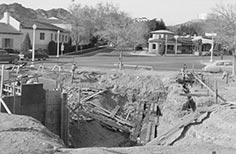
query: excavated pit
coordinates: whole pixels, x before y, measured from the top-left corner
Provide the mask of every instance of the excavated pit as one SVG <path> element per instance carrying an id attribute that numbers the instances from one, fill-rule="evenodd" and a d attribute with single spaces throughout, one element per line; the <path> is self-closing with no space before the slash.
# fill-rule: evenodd
<path id="1" fill-rule="evenodd" d="M 153 72 L 145 71 L 131 71 L 133 73 L 121 71 L 122 72 L 96 73 L 92 72 L 76 73 L 76 79 L 73 84 L 66 83 L 66 88 L 69 93 L 69 100 L 68 102 L 71 109 L 76 108 L 75 112 L 70 113 L 72 118 L 70 125 L 71 142 L 75 148 L 80 147 L 124 147 L 138 145 L 140 144 L 139 140 L 142 139 L 146 142 L 145 137 L 147 133 L 145 126 L 149 121 L 147 117 L 151 114 L 147 111 L 152 107 L 158 109 L 157 114 L 153 113 L 157 118 L 160 114 L 160 107 L 164 102 L 166 95 L 166 88 L 158 75 Z M 96 94 L 100 89 L 105 91 L 95 96 L 84 102 L 80 101 L 93 94 Z M 103 112 L 101 117 L 101 111 L 104 112 L 109 113 L 108 116 Z M 116 115 L 111 115 L 114 111 Z M 139 107 L 140 105 L 143 104 L 143 107 Z M 82 103 L 78 105 L 78 101 Z M 157 136 L 156 132 L 153 136 Z M 104 117 L 105 114 L 105 119 L 101 121 Z M 155 106 L 150 104 L 157 104 Z M 119 109 L 115 112 L 116 108 Z M 140 114 L 142 115 L 140 120 Z M 109 117 L 110 113 L 111 117 Z"/>

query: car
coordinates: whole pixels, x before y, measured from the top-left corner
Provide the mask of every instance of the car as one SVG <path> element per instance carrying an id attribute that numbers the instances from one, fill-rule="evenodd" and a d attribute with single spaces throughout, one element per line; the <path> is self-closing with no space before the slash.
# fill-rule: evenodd
<path id="1" fill-rule="evenodd" d="M 211 56 L 211 52 L 209 51 L 203 51 L 202 54 L 202 56 Z M 222 54 L 220 52 L 214 51 L 213 54 L 213 56 L 220 56 Z"/>
<path id="2" fill-rule="evenodd" d="M 35 50 L 35 59 L 38 60 L 45 60 L 49 58 L 48 54 L 44 51 L 42 50 Z M 32 59 L 32 51 L 27 51 L 29 52 L 21 53 L 19 54 L 19 58 L 22 60 L 27 60 L 27 61 L 31 59 Z"/>
<path id="3" fill-rule="evenodd" d="M 0 49 L 0 62 L 8 62 L 14 64 L 16 64 L 18 62 L 19 58 L 17 55 L 10 55 L 6 50 L 2 49 Z"/>
<path id="4" fill-rule="evenodd" d="M 9 48 L 4 49 L 10 54 L 18 55 L 19 53 L 19 51 Z"/>
<path id="5" fill-rule="evenodd" d="M 218 60 L 214 62 L 207 65 L 203 68 L 203 71 L 208 72 L 215 73 L 226 72 L 230 72 L 228 73 L 232 72 L 232 66 L 233 64 L 231 60 Z"/>

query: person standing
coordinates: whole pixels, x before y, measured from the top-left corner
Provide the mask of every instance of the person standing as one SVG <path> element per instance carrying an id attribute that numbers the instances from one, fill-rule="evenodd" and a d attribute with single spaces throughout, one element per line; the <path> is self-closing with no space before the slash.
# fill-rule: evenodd
<path id="1" fill-rule="evenodd" d="M 73 63 L 71 70 L 72 75 L 72 79 L 71 83 L 73 83 L 74 77 L 77 67 L 76 63 Z"/>

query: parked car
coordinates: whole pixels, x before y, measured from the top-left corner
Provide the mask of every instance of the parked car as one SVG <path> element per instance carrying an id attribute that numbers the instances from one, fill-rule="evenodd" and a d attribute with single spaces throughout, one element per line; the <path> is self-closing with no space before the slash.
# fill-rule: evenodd
<path id="1" fill-rule="evenodd" d="M 50 57 L 48 55 L 45 51 L 41 50 L 35 50 L 35 60 L 45 60 Z M 19 58 L 22 60 L 27 60 L 27 61 L 31 59 L 32 59 L 32 51 L 27 51 L 29 52 L 21 53 L 19 54 Z"/>
<path id="2" fill-rule="evenodd" d="M 214 73 L 225 72 L 225 71 L 230 73 L 231 71 L 232 73 L 232 61 L 228 60 L 218 60 L 214 62 L 207 65 L 203 68 L 203 71 Z"/>
<path id="3" fill-rule="evenodd" d="M 211 52 L 209 51 L 203 51 L 202 54 L 202 56 L 211 56 Z M 213 56 L 220 56 L 222 54 L 220 52 L 214 51 L 213 54 Z"/>
<path id="4" fill-rule="evenodd" d="M 18 55 L 19 53 L 19 51 L 13 49 L 7 48 L 9 49 L 5 49 L 9 54 L 13 54 Z"/>
<path id="5" fill-rule="evenodd" d="M 7 62 L 15 64 L 18 62 L 19 58 L 17 55 L 10 55 L 6 50 L 2 49 L 0 49 L 0 62 Z"/>

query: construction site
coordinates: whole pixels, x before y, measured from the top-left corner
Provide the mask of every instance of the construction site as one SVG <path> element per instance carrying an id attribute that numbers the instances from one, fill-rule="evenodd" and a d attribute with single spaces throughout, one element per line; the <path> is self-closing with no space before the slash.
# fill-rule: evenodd
<path id="1" fill-rule="evenodd" d="M 61 66 L 47 67 L 42 65 L 14 67 L 6 67 L 1 67 L 1 85 L 0 142 L 1 153 L 6 154 L 85 154 L 110 154 L 115 153 L 120 154 L 137 153 L 148 154 L 152 153 L 163 154 L 236 154 L 236 148 L 236 80 L 233 76 L 222 80 L 222 74 L 205 73 L 191 68 L 184 68 L 178 71 L 157 71 L 143 67 L 127 68 L 124 64 L 124 69 L 105 69 L 78 67 L 74 72 Z"/>

